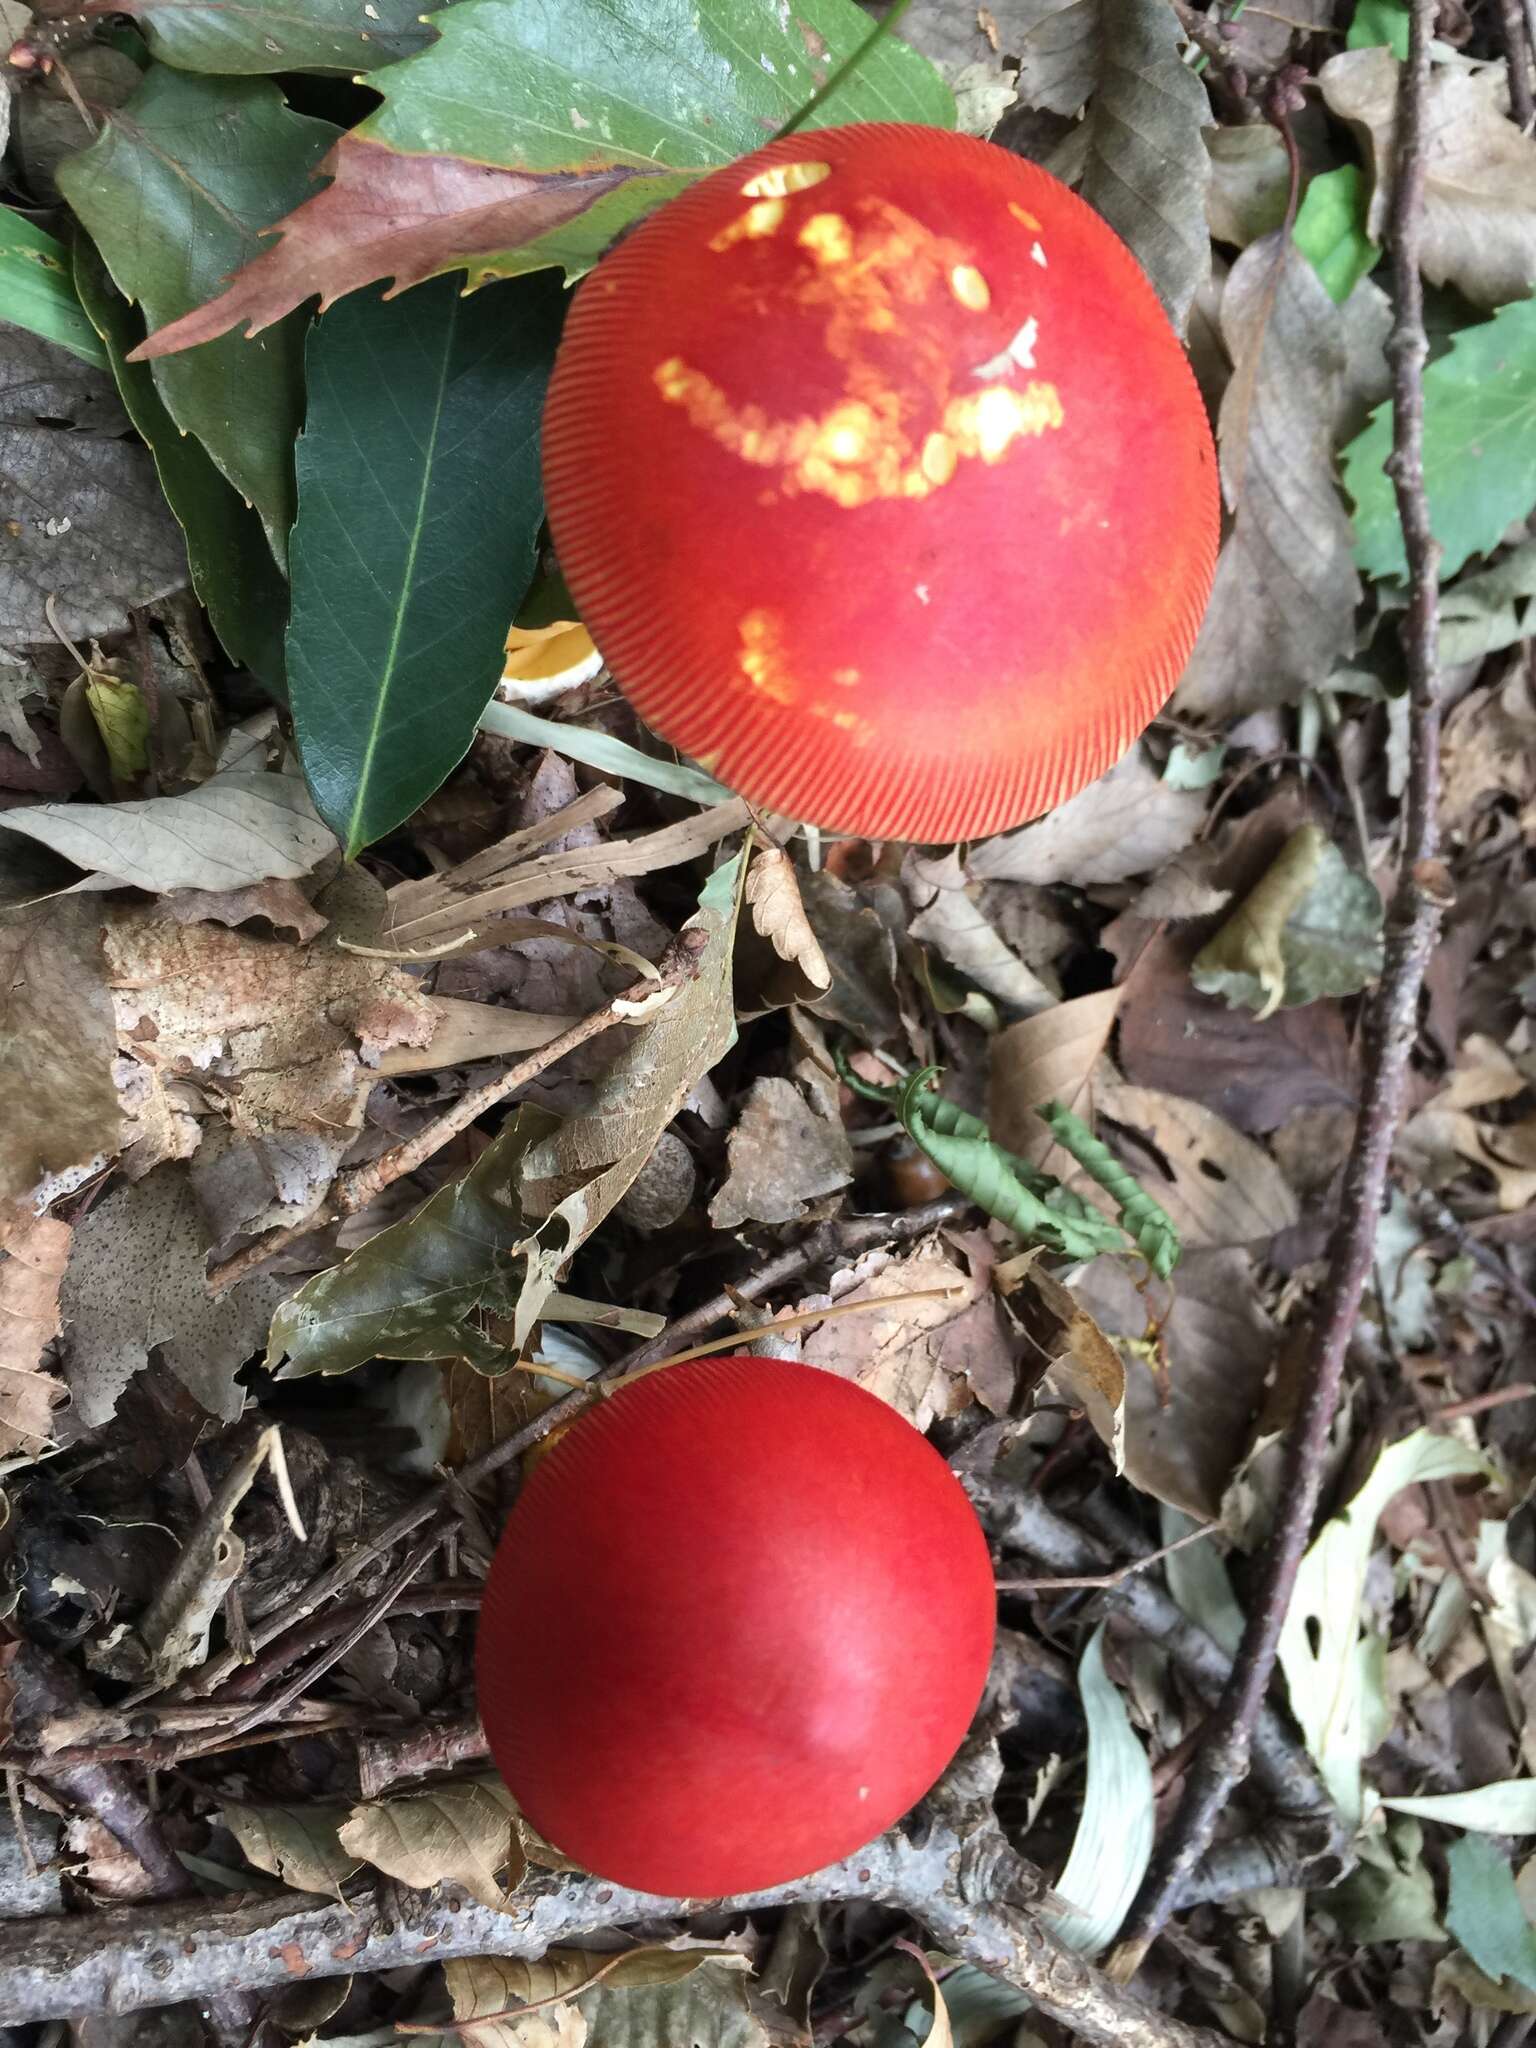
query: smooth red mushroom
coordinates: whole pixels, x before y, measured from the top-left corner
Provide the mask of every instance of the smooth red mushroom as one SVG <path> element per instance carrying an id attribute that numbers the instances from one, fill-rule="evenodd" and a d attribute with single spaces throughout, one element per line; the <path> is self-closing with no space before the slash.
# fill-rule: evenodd
<path id="1" fill-rule="evenodd" d="M 857 1849 L 897 1819 L 931 1787 L 964 1737 L 986 1679 L 996 1600 L 987 1546 L 967 1497 L 939 1455 L 896 1411 L 855 1384 L 814 1368 L 773 1359 L 725 1358 L 686 1363 L 641 1377 L 582 1416 L 533 1469 L 501 1535 L 482 1606 L 477 1662 L 479 1706 L 495 1763 L 532 1824 L 574 1861 L 620 1884 L 672 1896 L 723 1896 L 789 1881 Z"/>
<path id="2" fill-rule="evenodd" d="M 1039 815 L 1106 770 L 1147 724 L 1179 679 L 1210 591 L 1220 522 L 1215 455 L 1202 402 L 1183 351 L 1144 273 L 1104 220 L 1051 175 L 992 144 L 934 129 L 879 123 L 796 134 L 715 172 L 666 205 L 605 256 L 575 296 L 549 390 L 543 440 L 548 514 L 559 560 L 584 621 L 643 720 L 755 803 L 834 830 L 936 843 L 983 835 Z"/>

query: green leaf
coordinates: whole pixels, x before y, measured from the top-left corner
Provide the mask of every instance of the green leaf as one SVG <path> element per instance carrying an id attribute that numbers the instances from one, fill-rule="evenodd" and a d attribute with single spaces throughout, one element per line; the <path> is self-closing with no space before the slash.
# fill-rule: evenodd
<path id="1" fill-rule="evenodd" d="M 1116 1202 L 1121 1227 L 1131 1237 L 1157 1277 L 1169 1278 L 1180 1257 L 1180 1238 L 1172 1219 L 1107 1146 L 1095 1137 L 1085 1124 L 1059 1102 L 1049 1101 L 1036 1107 L 1036 1113 L 1051 1131 L 1056 1141 Z"/>
<path id="2" fill-rule="evenodd" d="M 1054 1889 L 1069 1909 L 1054 1916 L 1056 1932 L 1073 1950 L 1092 1955 L 1107 1946 L 1118 1932 L 1150 1861 L 1154 1827 L 1154 1790 L 1148 1758 L 1134 1732 L 1122 1697 L 1108 1677 L 1103 1664 L 1103 1622 L 1091 1636 L 1079 1668 L 1079 1687 L 1088 1733 L 1087 1775 L 1084 1802 L 1068 1863 Z"/>
<path id="3" fill-rule="evenodd" d="M 705 806 L 729 800 L 732 793 L 701 770 L 685 764 L 656 758 L 605 732 L 543 718 L 514 705 L 493 701 L 480 713 L 480 729 L 527 744 L 542 746 L 618 780 L 631 780 Z"/>
<path id="4" fill-rule="evenodd" d="M 1536 1933 L 1526 1916 L 1508 1863 L 1490 1843 L 1478 1835 L 1465 1836 L 1446 1853 L 1450 1886 L 1445 1925 L 1481 1971 L 1493 1981 L 1508 1977 L 1530 1990 L 1536 1992 Z"/>
<path id="5" fill-rule="evenodd" d="M 484 1369 L 502 1369 L 508 1362 L 506 1346 L 487 1337 L 472 1320 L 482 1309 L 502 1307 L 508 1252 L 526 1230 L 513 1190 L 524 1152 L 554 1129 L 558 1119 L 526 1104 L 511 1117 L 465 1176 L 434 1194 L 415 1214 L 375 1235 L 341 1263 L 311 1280 L 279 1309 L 271 1324 L 268 1365 L 275 1368 L 286 1357 L 283 1378 L 347 1372 L 374 1357 L 428 1359 L 459 1356 Z"/>
<path id="6" fill-rule="evenodd" d="M 59 185 L 99 249 L 115 283 L 155 328 L 202 303 L 227 276 L 259 251 L 261 231 L 307 195 L 313 170 L 337 135 L 331 124 L 291 112 L 277 88 L 266 81 L 195 77 L 155 65 L 126 105 L 106 112 L 97 141 L 59 166 Z M 177 428 L 200 439 L 219 471 L 257 511 L 280 564 L 293 514 L 292 446 L 302 409 L 302 321 L 289 320 L 250 347 L 229 336 L 195 352 L 154 362 L 152 372 L 159 395 Z"/>
<path id="7" fill-rule="evenodd" d="M 123 9 L 143 26 L 154 54 L 176 68 L 190 72 L 231 75 L 267 74 L 293 70 L 367 72 L 415 54 L 433 40 L 423 18 L 447 0 L 212 0 L 204 6 L 193 0 L 129 0 Z"/>
<path id="8" fill-rule="evenodd" d="M 323 306 L 369 282 L 389 278 L 400 291 L 440 273 L 466 269 L 472 283 L 556 265 L 582 275 L 619 233 L 709 170 L 763 144 L 870 35 L 869 20 L 851 0 L 729 0 L 564 0 L 557 8 L 524 0 L 462 0 L 435 18 L 440 37 L 430 48 L 378 75 L 383 105 L 342 139 L 326 167 L 333 181 L 280 224 L 278 238 L 208 303 L 151 339 L 154 352 L 185 349 L 246 323 L 253 333 L 318 293 Z M 954 98 L 932 67 L 912 49 L 886 37 L 808 118 L 807 131 L 864 119 L 954 126 Z"/>
<path id="9" fill-rule="evenodd" d="M 1376 263 L 1379 253 L 1366 228 L 1370 190 L 1359 166 L 1348 164 L 1312 178 L 1297 214 L 1293 232 L 1298 247 L 1312 265 L 1335 304 L 1343 304 Z"/>
<path id="10" fill-rule="evenodd" d="M 1433 532 L 1443 547 L 1442 577 L 1453 577 L 1471 555 L 1491 552 L 1513 522 L 1524 519 L 1536 505 L 1536 298 L 1505 305 L 1489 322 L 1460 331 L 1446 354 L 1430 364 L 1424 375 L 1424 469 Z M 1342 452 L 1344 482 L 1355 506 L 1356 560 L 1365 574 L 1405 579 L 1407 567 L 1394 493 L 1384 467 L 1392 447 L 1392 407 L 1390 401 L 1373 413 L 1367 426 Z"/>
<path id="11" fill-rule="evenodd" d="M 128 415 L 153 456 L 161 488 L 186 537 L 192 583 L 230 660 L 249 668 L 267 687 L 280 692 L 283 684 L 283 628 L 288 606 L 288 588 L 266 542 L 258 515 L 220 473 L 197 438 L 180 433 L 160 397 L 149 365 L 125 360 L 142 335 L 142 323 L 113 285 L 94 246 L 81 236 L 75 258 L 75 280 L 80 299 L 97 334 Z"/>
<path id="12" fill-rule="evenodd" d="M 108 357 L 85 315 L 72 285 L 69 251 L 53 237 L 8 208 L 0 210 L 0 319 L 66 348 L 77 357 L 100 368 L 108 367 Z"/>
<path id="13" fill-rule="evenodd" d="M 1346 45 L 1349 49 L 1389 46 L 1400 61 L 1407 61 L 1409 46 L 1410 14 L 1403 0 L 1358 0 L 1346 38 Z"/>
<path id="14" fill-rule="evenodd" d="M 311 407 L 298 451 L 300 510 L 293 537 L 293 605 L 288 637 L 289 680 L 301 754 L 318 805 L 351 856 L 411 815 L 464 756 L 501 671 L 505 633 L 532 572 L 543 505 L 538 463 L 540 412 L 564 299 L 552 278 L 493 287 L 467 298 L 446 278 L 388 302 L 376 291 L 347 299 L 316 323 L 307 354 Z"/>

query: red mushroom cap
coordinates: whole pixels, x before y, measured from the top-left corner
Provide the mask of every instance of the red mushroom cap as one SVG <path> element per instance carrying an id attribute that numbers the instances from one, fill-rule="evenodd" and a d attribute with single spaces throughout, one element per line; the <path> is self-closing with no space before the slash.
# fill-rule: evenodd
<path id="1" fill-rule="evenodd" d="M 479 1706 L 495 1763 L 532 1824 L 576 1862 L 618 1883 L 671 1896 L 721 1896 L 786 1882 L 854 1851 L 897 1819 L 931 1787 L 964 1737 L 987 1677 L 996 1604 L 987 1546 L 967 1497 L 939 1455 L 895 1410 L 848 1380 L 773 1358 L 720 1358 L 679 1365 L 642 1377 L 584 1415 L 532 1471 L 502 1533 L 482 1605 L 477 1663 Z"/>
<path id="2" fill-rule="evenodd" d="M 584 620 L 637 711 L 656 731 L 759 804 L 834 830 L 931 843 L 981 836 L 1042 813 L 1106 770 L 1156 714 L 1186 663 L 1210 591 L 1220 522 L 1215 455 L 1203 405 L 1183 351 L 1144 273 L 1104 220 L 1049 174 L 992 144 L 936 129 L 882 123 L 796 134 L 713 173 L 653 215 L 605 256 L 574 299 L 548 395 L 543 438 L 547 507 L 558 557 Z"/>

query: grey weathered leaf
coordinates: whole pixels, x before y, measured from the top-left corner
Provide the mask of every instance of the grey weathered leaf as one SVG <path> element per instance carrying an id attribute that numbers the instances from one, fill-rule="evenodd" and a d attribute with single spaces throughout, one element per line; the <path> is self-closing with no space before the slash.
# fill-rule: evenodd
<path id="1" fill-rule="evenodd" d="M 66 421 L 78 430 L 112 437 L 127 431 L 129 423 L 110 375 L 62 346 L 5 321 L 0 321 L 0 422 L 30 427 Z"/>
<path id="2" fill-rule="evenodd" d="M 134 886 L 156 894 L 174 889 L 232 890 L 269 879 L 297 879 L 337 848 L 334 836 L 317 814 L 304 781 L 295 775 L 238 770 L 219 774 L 197 788 L 179 794 L 111 805 L 55 804 L 33 806 L 0 814 L 0 826 L 41 842 L 88 871 L 87 888 Z"/>
<path id="3" fill-rule="evenodd" d="M 1157 868 L 1192 842 L 1206 808 L 1208 791 L 1179 790 L 1160 778 L 1137 748 L 1103 776 L 1036 823 L 980 844 L 968 857 L 967 872 L 974 880 L 1005 880 L 1046 884 L 1064 881 L 1079 885 L 1116 881 Z"/>
<path id="4" fill-rule="evenodd" d="M 84 906 L 55 899 L 0 913 L 0 1125 L 6 1136 L 0 1151 L 0 1200 L 22 1200 L 50 1179 L 55 1194 L 76 1185 L 114 1153 L 121 1129 L 121 1115 L 110 1071 L 117 1041 L 98 921 Z"/>
<path id="5" fill-rule="evenodd" d="M 943 958 L 980 988 L 1022 1011 L 1036 1011 L 1052 1003 L 1052 992 L 1014 952 L 975 899 L 981 890 L 969 885 L 959 855 L 953 851 L 938 858 L 911 862 L 908 871 L 909 892 L 923 907 L 908 926 L 912 937 L 935 948 Z"/>
<path id="6" fill-rule="evenodd" d="M 56 596 L 56 614 L 63 629 L 78 641 L 122 628 L 129 610 L 183 586 L 188 579 L 182 532 L 166 507 L 148 451 L 124 441 L 47 427 L 0 424 L 0 517 L 7 525 L 7 540 L 0 568 L 0 639 L 12 642 L 51 642 L 53 635 L 43 606 L 50 595 Z"/>
<path id="7" fill-rule="evenodd" d="M 1224 491 L 1235 520 L 1220 557 L 1210 607 L 1176 697 L 1178 708 L 1225 721 L 1267 704 L 1292 702 L 1325 679 L 1351 641 L 1360 585 L 1352 563 L 1350 526 L 1334 477 L 1331 434 L 1346 364 L 1341 315 L 1310 265 L 1289 240 L 1272 234 L 1253 243 L 1234 264 L 1222 302 L 1222 327 L 1235 368 L 1221 407 L 1219 438 Z"/>
<path id="8" fill-rule="evenodd" d="M 797 1219 L 808 1203 L 847 1185 L 853 1179 L 853 1160 L 846 1132 L 841 1122 L 817 1113 L 789 1079 L 768 1076 L 753 1082 L 728 1141 L 729 1176 L 710 1204 L 710 1217 L 718 1229 L 732 1229 L 749 1220 L 775 1224 Z"/>
<path id="9" fill-rule="evenodd" d="M 1278 230 L 1284 218 L 1290 181 L 1289 159 L 1279 130 L 1266 121 L 1247 125 L 1216 128 L 1207 132 L 1204 140 L 1213 166 L 1206 202 L 1207 223 L 1213 239 L 1241 249 L 1260 236 Z"/>
<path id="10" fill-rule="evenodd" d="M 204 1407 L 228 1421 L 239 1417 L 246 1397 L 233 1376 L 263 1345 L 272 1310 L 285 1284 L 272 1276 L 255 1275 L 215 1300 L 205 1286 L 205 1260 L 210 1242 L 183 1165 L 168 1163 L 138 1182 L 118 1185 L 91 1208 L 78 1226 L 60 1297 L 66 1332 L 65 1368 L 79 1421 L 92 1427 L 108 1420 L 125 1385 L 157 1346 L 173 1372 Z"/>
<path id="11" fill-rule="evenodd" d="M 1536 540 L 1514 549 L 1491 569 L 1462 578 L 1441 593 L 1439 654 L 1442 667 L 1477 660 L 1531 636 L 1536 617 L 1529 600 L 1536 599 Z"/>
<path id="12" fill-rule="evenodd" d="M 222 1816 L 250 1862 L 298 1891 L 329 1894 L 359 1868 L 359 1858 L 339 1845 L 338 1830 L 349 1810 L 343 1806 L 264 1807 L 227 1801 Z"/>
<path id="13" fill-rule="evenodd" d="M 1453 285 L 1478 306 L 1493 307 L 1527 295 L 1536 283 L 1536 140 L 1509 119 L 1507 76 L 1503 61 L 1474 67 L 1457 60 L 1432 68 L 1425 110 L 1426 176 L 1422 230 L 1421 268 L 1434 283 Z M 1388 211 L 1400 64 L 1388 47 L 1341 51 L 1323 66 L 1318 81 L 1331 110 L 1361 133 L 1376 174 L 1367 226 L 1374 240 L 1382 240 Z"/>
<path id="14" fill-rule="evenodd" d="M 1168 1178 L 1146 1174 L 1147 1186 L 1174 1221 L 1184 1246 L 1190 1251 L 1262 1243 L 1298 1222 L 1299 1208 L 1287 1180 L 1269 1151 L 1202 1104 L 1156 1090 L 1113 1084 L 1099 1090 L 1099 1112 L 1112 1121 L 1147 1135 L 1167 1165 Z"/>
<path id="15" fill-rule="evenodd" d="M 1069 178 L 1123 238 L 1149 276 L 1173 322 L 1181 330 L 1211 261 L 1204 200 L 1212 169 L 1202 132 L 1212 119 L 1204 85 L 1179 56 L 1180 26 L 1174 11 L 1160 0 L 1079 0 L 1054 19 L 1057 31 L 1085 36 L 1076 51 L 1091 72 L 1092 92 L 1083 122 L 1065 141 L 1048 166 Z M 1074 111 L 1058 101 L 1073 94 L 1058 91 L 1056 111 Z M 1081 73 L 1072 71 L 1074 91 Z"/>
<path id="16" fill-rule="evenodd" d="M 1299 1007 L 1326 997 L 1356 994 L 1381 971 L 1383 907 L 1375 884 L 1350 866 L 1335 844 L 1311 824 L 1299 828 L 1269 870 L 1196 957 L 1191 972 L 1196 988 L 1267 1017 L 1281 1007 Z"/>
<path id="17" fill-rule="evenodd" d="M 714 1959 L 675 1983 L 613 1987 L 605 1980 L 581 1998 L 580 2007 L 591 2029 L 589 2039 L 608 2048 L 769 2048 L 769 2036 L 750 2010 L 741 1970 Z"/>
<path id="18" fill-rule="evenodd" d="M 24 1460 L 40 1455 L 52 1437 L 52 1411 L 65 1394 L 63 1383 L 41 1367 L 42 1354 L 59 1329 L 59 1289 L 71 1245 L 71 1225 L 50 1216 L 23 1216 L 8 1229 L 0 1257 L 0 1462 L 20 1452 Z"/>

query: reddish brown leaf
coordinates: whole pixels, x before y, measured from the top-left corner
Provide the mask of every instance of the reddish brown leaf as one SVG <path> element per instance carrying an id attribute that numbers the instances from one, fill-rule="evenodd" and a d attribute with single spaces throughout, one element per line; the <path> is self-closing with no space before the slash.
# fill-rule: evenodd
<path id="1" fill-rule="evenodd" d="M 351 134 L 344 135 L 320 167 L 333 181 L 275 227 L 276 243 L 237 272 L 221 295 L 149 336 L 133 353 L 134 360 L 174 354 L 243 325 L 250 336 L 318 294 L 321 311 L 347 293 L 378 279 L 393 278 L 391 295 L 455 267 L 466 266 L 474 283 L 485 281 L 476 261 L 526 245 L 588 210 L 597 199 L 638 174 L 630 165 L 541 174 L 507 170 L 450 156 L 406 154 Z"/>

